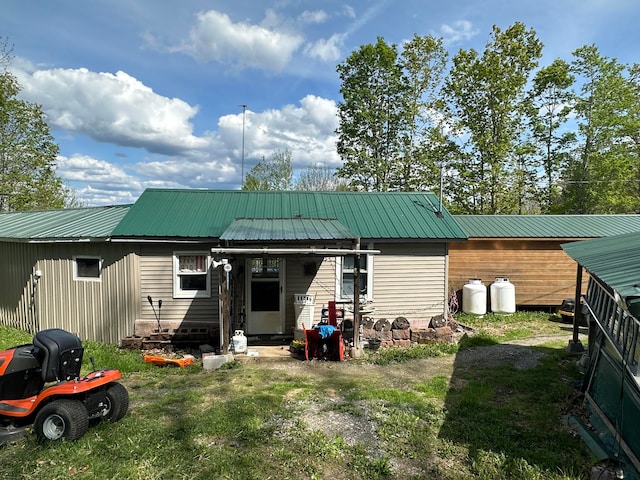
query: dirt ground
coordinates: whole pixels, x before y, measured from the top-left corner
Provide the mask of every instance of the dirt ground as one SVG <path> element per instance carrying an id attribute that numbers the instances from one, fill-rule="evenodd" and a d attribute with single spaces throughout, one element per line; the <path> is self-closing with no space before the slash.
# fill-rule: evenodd
<path id="1" fill-rule="evenodd" d="M 550 342 L 561 342 L 570 340 L 570 334 L 557 334 L 559 335 L 540 336 L 489 346 L 471 348 L 450 356 L 415 360 L 401 364 L 401 374 L 389 377 L 389 367 L 355 362 L 294 362 L 290 361 L 274 362 L 269 368 L 279 369 L 291 374 L 310 375 L 316 374 L 333 376 L 337 379 L 350 377 L 355 373 L 371 381 L 387 385 L 391 388 L 401 388 L 407 384 L 418 383 L 439 375 L 453 376 L 454 369 L 464 369 L 481 365 L 487 367 L 511 364 L 517 369 L 526 369 L 535 367 L 546 354 L 530 347 Z M 341 402 L 342 391 L 326 391 L 323 399 L 305 403 L 302 407 L 302 419 L 309 429 L 323 431 L 329 438 L 340 437 L 348 444 L 363 444 L 368 446 L 369 453 L 375 457 L 385 453 L 380 450 L 374 421 L 332 408 L 332 405 Z M 402 469 L 401 465 L 394 465 L 394 470 Z"/>

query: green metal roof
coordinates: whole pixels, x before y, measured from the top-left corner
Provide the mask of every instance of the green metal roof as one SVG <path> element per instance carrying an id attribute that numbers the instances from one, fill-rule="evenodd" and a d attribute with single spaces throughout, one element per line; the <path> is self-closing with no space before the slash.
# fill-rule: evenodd
<path id="1" fill-rule="evenodd" d="M 125 215 L 129 209 L 129 205 L 121 206 L 97 207 L 86 208 L 4 213 L 0 214 L 0 241 L 39 241 L 46 242 L 101 239 L 109 237 L 112 231 Z"/>
<path id="2" fill-rule="evenodd" d="M 465 234 L 446 210 L 440 215 L 436 214 L 438 207 L 438 198 L 429 192 L 344 192 L 202 190 L 146 189 L 113 232 L 114 236 L 129 238 L 135 237 L 156 238 L 210 238 L 220 237 L 234 220 L 241 218 L 260 219 L 335 219 L 356 235 L 366 239 L 466 239 Z"/>
<path id="3" fill-rule="evenodd" d="M 582 239 L 603 237 L 640 231 L 640 215 L 455 215 L 454 217 L 469 238 L 571 238 Z"/>
<path id="4" fill-rule="evenodd" d="M 590 272 L 609 285 L 623 297 L 634 295 L 640 295 L 640 253 L 640 231 L 627 234 L 563 244 L 562 247 L 567 254 Z"/>
<path id="5" fill-rule="evenodd" d="M 240 219 L 233 221 L 220 237 L 221 240 L 239 241 L 276 240 L 290 241 L 295 240 L 327 240 L 356 239 L 356 235 L 338 221 L 333 219 L 308 219 L 296 218 L 294 219 Z"/>

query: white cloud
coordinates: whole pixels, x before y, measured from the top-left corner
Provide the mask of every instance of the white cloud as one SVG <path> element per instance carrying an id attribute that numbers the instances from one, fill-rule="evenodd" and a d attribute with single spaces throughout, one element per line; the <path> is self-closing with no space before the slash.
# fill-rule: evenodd
<path id="1" fill-rule="evenodd" d="M 478 30 L 473 28 L 473 26 L 471 22 L 464 20 L 460 20 L 453 23 L 453 26 L 443 24 L 440 29 L 445 44 L 453 44 L 470 39 L 478 34 Z"/>
<path id="2" fill-rule="evenodd" d="M 133 203 L 147 186 L 134 176 L 127 174 L 123 169 L 103 160 L 98 160 L 89 156 L 77 154 L 70 157 L 57 156 L 57 174 L 74 189 L 76 198 L 93 206 Z"/>
<path id="3" fill-rule="evenodd" d="M 268 15 L 263 26 L 241 23 L 233 23 L 228 15 L 214 10 L 211 10 L 197 15 L 197 24 L 192 28 L 188 42 L 171 50 L 188 54 L 202 62 L 215 61 L 227 64 L 236 69 L 252 68 L 276 71 L 281 71 L 289 62 L 293 54 L 300 46 L 303 40 L 300 35 L 282 30 L 276 30 L 275 25 L 279 23 L 275 14 Z"/>
<path id="4" fill-rule="evenodd" d="M 82 69 L 61 69 L 39 70 L 31 74 L 20 72 L 19 79 L 23 89 L 22 95 L 30 101 L 43 105 L 49 123 L 52 127 L 86 135 L 98 141 L 143 148 L 150 152 L 169 154 L 206 148 L 206 141 L 193 135 L 190 120 L 199 110 L 179 99 L 160 96 L 135 78 L 123 72 L 112 73 L 97 73 Z"/>
<path id="5" fill-rule="evenodd" d="M 300 101 L 300 106 L 287 105 L 280 109 L 256 113 L 247 110 L 245 121 L 245 156 L 247 161 L 245 171 L 263 157 L 270 158 L 275 152 L 287 149 L 291 151 L 294 168 L 304 168 L 311 163 L 334 167 L 340 163 L 335 146 L 336 142 L 335 131 L 338 125 L 337 114 L 337 107 L 334 101 L 312 95 L 308 95 Z M 242 113 L 220 117 L 218 124 L 218 141 L 225 145 L 236 145 L 232 153 L 236 158 L 241 156 Z"/>
<path id="6" fill-rule="evenodd" d="M 321 39 L 312 44 L 309 44 L 305 47 L 304 52 L 308 57 L 319 59 L 325 62 L 336 62 L 341 56 L 341 49 L 345 36 L 342 34 L 334 34 L 328 39 Z"/>
<path id="7" fill-rule="evenodd" d="M 344 5 L 343 8 L 344 15 L 350 18 L 355 18 L 356 16 L 355 10 L 349 5 Z"/>
<path id="8" fill-rule="evenodd" d="M 70 157 L 60 156 L 57 157 L 57 170 L 59 175 L 69 181 L 75 182 L 79 181 L 100 184 L 107 184 L 113 187 L 132 187 L 138 190 L 141 188 L 141 184 L 136 178 L 129 175 L 121 168 L 114 165 L 108 162 L 96 159 L 86 155 L 77 154 Z"/>
<path id="9" fill-rule="evenodd" d="M 136 165 L 135 170 L 140 173 L 155 179 L 159 186 L 177 188 L 222 188 L 220 184 L 227 184 L 232 185 L 237 182 L 236 168 L 228 157 L 218 160 L 205 157 L 196 161 L 187 159 L 172 159 L 168 160 L 143 162 Z"/>
<path id="10" fill-rule="evenodd" d="M 326 22 L 328 16 L 326 12 L 322 10 L 318 10 L 314 11 L 304 11 L 300 16 L 300 22 L 307 24 L 320 24 Z"/>

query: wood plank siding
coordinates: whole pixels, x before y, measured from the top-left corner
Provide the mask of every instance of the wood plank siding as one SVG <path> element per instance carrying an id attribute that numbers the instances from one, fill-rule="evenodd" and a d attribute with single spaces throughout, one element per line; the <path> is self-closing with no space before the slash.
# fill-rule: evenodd
<path id="1" fill-rule="evenodd" d="M 570 241 L 558 239 L 470 239 L 465 242 L 457 242 L 449 244 L 449 291 L 457 291 L 461 307 L 461 291 L 470 278 L 480 278 L 487 287 L 488 297 L 490 285 L 494 282 L 496 277 L 508 277 L 515 287 L 516 305 L 521 306 L 536 307 L 559 306 L 564 298 L 571 298 L 575 297 L 576 263 L 559 246 Z M 583 291 L 586 291 L 588 278 L 584 278 Z"/>
<path id="2" fill-rule="evenodd" d="M 35 244 L 6 242 L 0 249 L 0 258 L 3 265 L 13 266 L 2 270 L 1 276 L 3 289 L 10 291 L 11 295 L 2 295 L 3 303 L 0 307 L 0 320 L 3 324 L 13 326 L 30 332 L 47 328 L 62 328 L 77 334 L 80 338 L 108 343 L 118 343 L 123 337 L 132 333 L 135 319 L 139 310 L 133 299 L 139 297 L 139 284 L 137 276 L 137 257 L 128 245 L 117 245 L 102 243 L 61 243 Z M 74 280 L 74 256 L 97 257 L 103 259 L 100 279 L 96 281 Z M 35 285 L 34 274 L 37 269 L 43 273 L 41 279 Z"/>

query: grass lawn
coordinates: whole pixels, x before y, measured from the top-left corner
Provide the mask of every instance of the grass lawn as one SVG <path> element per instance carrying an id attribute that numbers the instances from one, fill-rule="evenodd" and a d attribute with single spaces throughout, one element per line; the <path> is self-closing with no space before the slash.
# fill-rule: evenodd
<path id="1" fill-rule="evenodd" d="M 592 461 L 584 445 L 563 426 L 560 417 L 579 375 L 575 367 L 576 358 L 565 353 L 570 327 L 549 320 L 549 314 L 520 313 L 511 316 L 457 317 L 463 323 L 477 329 L 478 333 L 458 345 L 424 345 L 405 350 L 381 350 L 364 359 L 341 362 L 231 363 L 216 371 L 206 371 L 195 365 L 184 369 L 154 367 L 143 362 L 141 352 L 125 351 L 91 342 L 85 342 L 85 370 L 92 355 L 98 367 L 121 368 L 131 401 L 129 414 L 117 424 L 99 423 L 77 442 L 39 445 L 32 435 L 0 448 L 0 478 L 21 479 L 372 479 L 587 479 Z M 501 359 L 495 344 L 536 335 L 550 336 L 542 344 L 531 347 L 512 345 L 509 355 L 525 354 L 537 361 L 523 369 Z M 28 334 L 0 326 L 0 348 L 31 341 Z"/>

